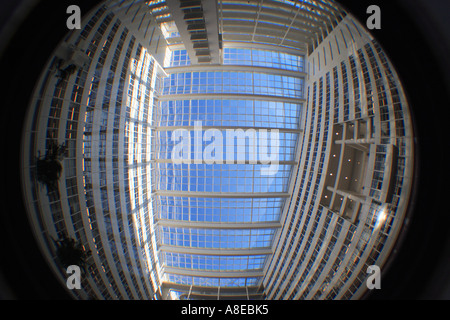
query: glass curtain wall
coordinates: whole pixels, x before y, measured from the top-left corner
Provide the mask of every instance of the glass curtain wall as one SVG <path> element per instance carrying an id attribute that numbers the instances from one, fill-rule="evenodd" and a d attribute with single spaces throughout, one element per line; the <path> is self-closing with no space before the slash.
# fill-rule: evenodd
<path id="1" fill-rule="evenodd" d="M 295 161 L 295 156 L 300 127 L 304 93 L 304 57 L 269 50 L 255 49 L 224 48 L 224 66 L 197 72 L 186 69 L 190 62 L 185 50 L 175 50 L 171 52 L 170 65 L 166 70 L 168 76 L 163 81 L 161 96 L 154 114 L 156 131 L 154 144 L 156 188 L 155 203 L 156 216 L 159 221 L 156 231 L 160 249 L 159 259 L 165 270 L 162 281 L 174 284 L 214 287 L 239 287 L 260 286 L 262 278 L 262 271 L 267 260 L 283 207 L 288 198 L 289 180 Z M 266 153 L 278 162 L 276 169 L 268 174 L 264 170 L 268 165 L 261 153 L 263 141 L 269 141 Z M 174 152 L 183 141 L 179 137 L 184 134 L 188 145 L 183 163 L 174 163 Z M 214 163 L 207 163 L 205 156 L 209 146 L 214 143 Z M 277 145 L 271 144 L 270 135 L 277 131 Z M 257 72 L 250 69 L 242 71 L 241 66 L 259 67 Z M 171 294 L 182 295 L 181 291 L 173 290 Z M 254 249 L 265 249 L 264 254 L 260 254 Z M 234 159 L 227 159 L 231 153 Z"/>

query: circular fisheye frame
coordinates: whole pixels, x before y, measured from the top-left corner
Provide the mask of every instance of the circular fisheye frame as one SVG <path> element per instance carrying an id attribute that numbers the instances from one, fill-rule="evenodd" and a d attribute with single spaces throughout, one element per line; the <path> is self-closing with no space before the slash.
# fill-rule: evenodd
<path id="1" fill-rule="evenodd" d="M 448 37 L 439 21 L 440 4 L 423 2 L 343 1 L 322 0 L 110 1 L 62 1 L 51 8 L 40 0 L 2 4 L 5 19 L 0 30 L 0 65 L 10 77 L 5 89 L 4 149 L 15 155 L 13 163 L 5 168 L 6 214 L 2 214 L 2 241 L 8 245 L 0 279 L 3 298 L 56 298 L 100 300 L 334 300 L 422 298 L 448 298 L 448 238 L 444 228 L 449 219 L 441 208 L 444 182 L 441 174 L 445 150 L 438 148 L 436 137 L 443 137 L 442 104 L 448 98 L 447 63 L 441 63 L 448 52 Z M 202 310 L 189 307 L 180 314 L 196 314 Z M 226 310 L 207 309 L 209 316 Z M 441 31 L 425 37 L 430 28 Z"/>

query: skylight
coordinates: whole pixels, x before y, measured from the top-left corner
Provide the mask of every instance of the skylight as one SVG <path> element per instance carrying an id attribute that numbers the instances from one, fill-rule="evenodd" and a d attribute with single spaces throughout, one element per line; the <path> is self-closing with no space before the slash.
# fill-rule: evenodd
<path id="1" fill-rule="evenodd" d="M 164 275 L 162 280 L 169 286 L 178 285 L 208 287 L 256 287 L 261 284 L 263 268 L 268 259 L 284 206 L 289 195 L 290 178 L 295 165 L 303 102 L 304 74 L 295 72 L 304 72 L 304 56 L 275 50 L 248 48 L 235 48 L 228 46 L 223 51 L 223 67 L 216 67 L 210 71 L 189 71 L 190 60 L 186 50 L 178 49 L 171 51 L 170 64 L 166 70 L 168 76 L 164 79 L 155 114 L 155 132 L 154 157 L 155 188 L 154 209 L 157 213 L 157 235 L 160 261 Z M 241 65 L 261 68 L 257 71 L 241 71 Z M 264 170 L 271 166 L 267 159 L 277 160 L 273 172 Z M 179 71 L 172 71 L 171 67 L 185 67 Z M 180 163 L 174 163 L 176 155 L 180 158 Z"/>

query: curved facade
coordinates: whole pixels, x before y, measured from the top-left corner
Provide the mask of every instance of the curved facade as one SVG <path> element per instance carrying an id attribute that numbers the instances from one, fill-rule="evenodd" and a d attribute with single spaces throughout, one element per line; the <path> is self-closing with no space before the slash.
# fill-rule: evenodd
<path id="1" fill-rule="evenodd" d="M 411 188 L 413 159 L 411 122 L 406 98 L 394 69 L 378 43 L 348 14 L 332 1 L 164 1 L 108 1 L 83 17 L 82 30 L 71 31 L 49 59 L 31 102 L 23 142 L 23 191 L 37 241 L 64 286 L 67 275 L 59 263 L 55 240 L 67 237 L 78 241 L 89 254 L 81 289 L 69 291 L 79 299 L 357 299 L 366 292 L 367 268 L 371 265 L 383 266 L 393 249 L 403 225 Z M 60 145 L 59 159 L 62 169 L 55 185 L 42 183 L 38 163 L 56 149 Z"/>

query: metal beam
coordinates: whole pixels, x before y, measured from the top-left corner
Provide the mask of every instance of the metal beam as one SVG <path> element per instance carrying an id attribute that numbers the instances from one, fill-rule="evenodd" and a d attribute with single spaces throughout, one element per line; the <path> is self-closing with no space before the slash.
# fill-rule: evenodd
<path id="1" fill-rule="evenodd" d="M 259 0 L 257 6 L 258 6 L 257 15 L 254 21 L 254 25 L 252 37 L 252 42 L 254 39 L 254 34 L 255 36 L 257 25 L 258 27 L 259 18 L 262 8 L 262 4 L 264 0 Z M 223 15 L 222 18 L 223 20 Z"/>
<path id="2" fill-rule="evenodd" d="M 194 63 L 198 63 L 198 59 L 196 55 L 196 51 L 194 48 L 194 44 L 190 37 L 190 33 L 187 28 L 187 24 L 184 18 L 184 14 L 180 6 L 180 0 L 166 0 L 167 5 L 179 32 L 182 39 L 185 47 L 190 59 Z"/>
<path id="3" fill-rule="evenodd" d="M 204 18 L 206 25 L 206 30 L 210 52 L 211 64 L 218 64 L 222 63 L 221 58 L 222 57 L 220 48 L 221 46 L 219 36 L 219 27 L 218 23 L 219 21 L 218 16 L 217 1 L 206 0 L 202 0 L 203 11 L 204 13 Z"/>
<path id="4" fill-rule="evenodd" d="M 281 39 L 284 37 L 288 40 L 292 41 L 305 42 L 311 42 L 316 38 L 315 35 L 308 36 L 304 35 L 300 32 L 294 30 L 289 34 L 289 38 L 285 36 L 287 28 L 279 29 L 273 27 L 269 25 L 259 27 L 259 32 L 254 35 L 251 34 L 252 26 L 241 25 L 237 22 L 236 24 L 224 26 L 224 35 L 233 34 L 240 34 L 249 35 L 249 39 L 254 42 L 259 37 L 276 37 L 279 45 Z"/>
<path id="5" fill-rule="evenodd" d="M 206 229 L 269 229 L 280 228 L 281 226 L 280 221 L 260 222 L 253 223 L 251 222 L 226 223 L 224 222 L 206 222 L 188 221 L 165 219 L 157 219 L 157 225 L 167 227 L 185 228 Z"/>
<path id="6" fill-rule="evenodd" d="M 233 160 L 231 161 L 226 159 L 222 159 L 222 161 L 213 160 L 209 160 L 207 163 L 205 159 L 192 159 L 186 160 L 182 159 L 178 160 L 168 159 L 152 159 L 150 163 L 162 163 L 185 164 L 246 164 L 265 165 L 269 166 L 271 164 L 266 162 L 264 163 L 259 160 L 253 161 L 248 160 L 250 159 L 240 160 Z M 293 166 L 299 163 L 295 161 L 278 161 L 276 165 L 291 165 Z"/>
<path id="7" fill-rule="evenodd" d="M 251 278 L 256 277 L 260 277 L 264 276 L 263 270 L 255 270 L 233 271 L 215 271 L 203 269 L 196 269 L 198 270 L 180 268 L 170 267 L 165 266 L 163 269 L 163 273 L 175 274 L 180 275 L 198 277 L 226 278 L 245 278 L 249 277 Z"/>
<path id="8" fill-rule="evenodd" d="M 252 39 L 254 40 L 254 36 L 261 34 L 266 34 L 267 31 L 271 35 L 283 34 L 290 29 L 289 26 L 279 25 L 274 24 L 269 21 L 260 21 L 259 25 Z M 305 39 L 310 39 L 315 37 L 323 31 L 319 30 L 321 29 L 308 31 L 306 27 L 294 21 L 292 24 L 291 29 L 293 26 L 298 37 Z M 252 25 L 250 21 L 241 20 L 234 16 L 233 18 L 229 19 L 224 27 L 226 31 L 240 26 L 240 25 L 248 31 L 241 31 L 246 34 L 249 30 L 254 29 L 254 25 Z"/>
<path id="9" fill-rule="evenodd" d="M 304 131 L 301 129 L 278 128 L 270 127 L 255 127 L 233 126 L 201 126 L 202 131 L 203 130 L 215 129 L 222 130 L 240 130 L 238 129 L 246 130 L 250 129 L 261 130 L 276 130 L 280 132 L 289 133 L 296 133 L 300 134 Z M 173 131 L 179 129 L 185 129 L 189 131 L 193 131 L 199 128 L 195 126 L 155 126 L 151 128 L 157 131 Z"/>
<path id="10" fill-rule="evenodd" d="M 293 24 L 295 28 L 301 29 L 311 34 L 316 33 L 321 33 L 321 27 L 312 23 L 312 21 L 304 17 L 297 17 Z M 224 12 L 224 18 L 227 19 L 227 25 L 234 21 L 245 20 L 249 21 L 253 18 L 254 14 L 253 12 L 235 12 L 229 11 L 231 12 Z M 266 15 L 261 15 L 260 19 L 259 19 L 261 23 L 270 24 L 283 24 L 288 17 L 277 15 L 270 15 L 264 14 Z"/>
<path id="11" fill-rule="evenodd" d="M 162 290 L 169 290 L 171 289 L 179 291 L 185 291 L 187 292 L 191 291 L 191 295 L 194 294 L 217 294 L 217 287 L 204 287 L 192 285 L 164 282 L 162 282 L 161 285 Z M 248 290 L 249 295 L 263 294 L 263 290 L 262 286 L 251 286 L 247 287 L 221 287 L 221 294 L 232 295 L 242 295 L 242 296 L 246 295 Z"/>
<path id="12" fill-rule="evenodd" d="M 155 195 L 164 196 L 184 197 L 203 198 L 286 198 L 290 197 L 290 193 L 278 192 L 262 193 L 243 192 L 239 193 L 227 192 L 202 192 L 182 191 L 160 190 L 156 190 L 154 193 Z"/>
<path id="13" fill-rule="evenodd" d="M 263 9 L 262 14 L 267 14 L 269 15 L 286 17 L 291 16 L 292 18 L 292 9 L 296 9 L 294 6 L 277 1 L 265 1 Z M 314 9 L 316 12 L 311 11 L 306 8 L 301 11 L 301 17 L 307 18 L 313 22 L 317 24 L 321 24 L 325 25 L 329 21 L 330 17 L 337 17 L 333 14 L 326 10 L 321 9 L 314 6 L 310 6 L 310 9 Z M 249 6 L 245 4 L 241 4 L 238 2 L 230 2 L 222 5 L 222 9 L 224 14 L 228 11 L 242 12 L 249 11 L 255 14 L 255 6 Z M 302 5 L 309 6 L 303 2 Z M 320 12 L 321 14 L 315 13 Z"/>
<path id="14" fill-rule="evenodd" d="M 244 94 L 239 94 L 217 93 L 199 93 L 197 94 L 170 94 L 158 96 L 159 101 L 185 100 L 196 99 L 201 99 L 205 100 L 210 99 L 221 99 L 252 100 L 264 100 L 285 102 L 292 103 L 304 103 L 307 101 L 303 98 L 293 98 L 276 96 L 272 95 Z"/>
<path id="15" fill-rule="evenodd" d="M 223 40 L 232 42 L 233 41 L 242 41 L 251 42 L 251 35 L 245 34 L 232 34 L 225 33 L 223 36 Z M 262 35 L 256 35 L 254 41 L 262 44 L 279 45 L 279 38 L 265 37 Z M 309 44 L 313 42 L 295 41 L 289 39 L 283 43 L 283 46 L 290 48 L 296 48 L 300 50 L 304 50 L 305 44 Z"/>
<path id="16" fill-rule="evenodd" d="M 265 44 L 255 43 L 248 43 L 238 42 L 228 41 L 223 44 L 224 48 L 239 48 L 248 49 L 252 48 L 253 49 L 268 50 L 280 52 L 295 55 L 304 56 L 307 54 L 307 50 L 293 49 L 287 48 L 283 46 L 282 48 L 278 45 Z"/>
<path id="17" fill-rule="evenodd" d="M 298 14 L 300 11 L 301 6 L 300 5 L 296 12 L 294 17 L 292 18 L 290 23 L 280 43 L 281 46 L 287 36 L 293 25 L 296 19 Z"/>
<path id="18" fill-rule="evenodd" d="M 210 294 L 194 293 L 190 295 L 191 300 L 250 300 L 248 299 L 255 300 L 263 300 L 263 292 L 259 293 L 251 294 L 248 295 L 244 293 L 242 294 L 224 294 L 221 292 L 219 296 L 216 291 L 216 293 L 214 294 Z M 184 300 L 182 299 L 188 294 L 183 294 L 180 296 L 180 300 Z"/>
<path id="19" fill-rule="evenodd" d="M 265 255 L 272 255 L 272 248 L 259 248 L 237 249 L 231 249 L 209 248 L 199 248 L 183 247 L 167 245 L 159 245 L 158 248 L 159 251 L 174 253 L 190 254 L 194 255 L 198 255 L 229 256 L 242 256 Z"/>
<path id="20" fill-rule="evenodd" d="M 305 78 L 309 75 L 305 72 L 302 72 L 275 68 L 259 66 L 235 65 L 223 65 L 219 66 L 215 65 L 197 65 L 195 66 L 181 66 L 165 68 L 166 75 L 183 72 L 206 72 L 211 71 L 236 72 L 240 71 L 257 72 L 280 75 L 296 77 L 301 78 Z"/>

